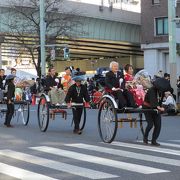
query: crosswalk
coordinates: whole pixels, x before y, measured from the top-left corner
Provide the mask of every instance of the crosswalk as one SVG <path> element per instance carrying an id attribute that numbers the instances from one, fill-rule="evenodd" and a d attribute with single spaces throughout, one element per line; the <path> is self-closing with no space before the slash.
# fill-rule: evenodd
<path id="1" fill-rule="evenodd" d="M 64 144 L 58 147 L 46 146 L 40 146 L 28 147 L 26 152 L 7 149 L 0 149 L 0 160 L 4 158 L 8 159 L 11 162 L 23 162 L 23 164 L 30 164 L 30 167 L 24 165 L 16 167 L 8 163 L 0 162 L 0 173 L 15 178 L 23 180 L 44 180 L 77 179 L 123 179 L 121 176 L 121 172 L 128 172 L 145 176 L 143 175 L 161 174 L 165 176 L 169 173 L 173 173 L 173 168 L 180 168 L 180 144 L 171 141 L 170 143 L 161 143 L 162 147 L 155 147 L 144 145 L 139 142 L 134 143 L 114 142 L 110 144 L 98 143 L 94 144 L 82 143 L 74 143 Z M 43 173 L 46 172 L 50 172 L 51 170 L 56 172 L 56 176 L 50 173 Z M 111 171 L 111 169 L 115 169 L 117 171 Z M 37 171 L 33 169 L 37 167 Z"/>

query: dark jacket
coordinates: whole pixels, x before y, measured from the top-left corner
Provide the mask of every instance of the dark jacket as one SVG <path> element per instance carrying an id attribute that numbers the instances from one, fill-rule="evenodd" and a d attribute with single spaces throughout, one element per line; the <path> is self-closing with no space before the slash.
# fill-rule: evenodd
<path id="1" fill-rule="evenodd" d="M 47 76 L 45 80 L 45 90 L 49 91 L 50 89 L 50 87 L 57 86 L 57 83 L 55 82 L 56 76 L 52 77 L 53 76 Z"/>
<path id="2" fill-rule="evenodd" d="M 83 99 L 87 102 L 91 101 L 90 100 L 90 99 L 86 86 L 81 84 L 80 87 L 80 92 L 78 97 L 78 92 L 76 84 L 73 84 L 68 90 L 67 94 L 65 98 L 65 102 L 67 103 L 72 102 L 79 103 L 83 103 Z"/>
<path id="3" fill-rule="evenodd" d="M 7 97 L 7 101 L 11 100 L 12 101 L 15 95 L 15 86 L 13 82 L 9 82 L 8 84 Z"/>
<path id="4" fill-rule="evenodd" d="M 158 106 L 159 106 L 158 96 L 158 92 L 156 88 L 154 86 L 150 88 L 147 92 L 145 96 L 144 102 L 145 102 L 143 106 L 143 108 L 147 108 L 156 109 L 157 107 Z"/>
<path id="5" fill-rule="evenodd" d="M 110 70 L 107 74 L 106 72 L 105 83 L 106 88 L 110 89 L 110 91 L 113 87 L 118 88 L 119 88 L 119 81 L 121 77 L 123 80 L 123 81 L 120 88 L 123 89 L 125 89 L 125 82 L 124 77 L 123 70 L 117 72 L 117 76 L 111 71 Z"/>
<path id="6" fill-rule="evenodd" d="M 4 74 L 3 78 L 1 75 L 0 78 L 0 89 L 4 89 L 3 83 L 3 79 L 4 81 L 6 77 Z"/>

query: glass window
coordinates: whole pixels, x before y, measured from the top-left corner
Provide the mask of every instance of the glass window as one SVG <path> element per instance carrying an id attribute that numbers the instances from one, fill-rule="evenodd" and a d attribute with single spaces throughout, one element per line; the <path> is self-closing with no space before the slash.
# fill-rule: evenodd
<path id="1" fill-rule="evenodd" d="M 156 35 L 167 35 L 168 33 L 168 18 L 166 17 L 162 18 L 157 18 L 155 19 L 156 23 Z"/>
<path id="2" fill-rule="evenodd" d="M 160 4 L 160 0 L 152 0 L 152 4 L 154 5 L 155 4 Z"/>
<path id="3" fill-rule="evenodd" d="M 168 18 L 164 18 L 164 34 L 168 34 Z"/>

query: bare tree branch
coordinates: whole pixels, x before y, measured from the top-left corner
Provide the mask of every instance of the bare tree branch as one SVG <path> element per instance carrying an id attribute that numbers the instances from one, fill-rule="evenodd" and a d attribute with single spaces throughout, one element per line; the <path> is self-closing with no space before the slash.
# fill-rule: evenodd
<path id="1" fill-rule="evenodd" d="M 11 0 L 11 5 L 9 13 L 9 21 L 4 23 L 5 26 L 9 28 L 10 33 L 12 37 L 16 39 L 20 46 L 28 51 L 31 56 L 36 69 L 39 76 L 41 76 L 40 67 L 40 52 L 38 48 L 40 44 L 40 26 L 39 8 L 40 10 L 39 4 L 39 0 L 32 0 L 28 1 L 24 0 L 17 0 L 15 1 Z M 78 37 L 78 34 L 83 34 L 86 32 L 79 32 L 78 29 L 84 24 L 77 9 L 73 9 L 69 11 L 65 10 L 63 7 L 64 0 L 45 0 L 45 10 L 46 32 L 46 43 L 51 41 L 51 39 L 55 41 L 57 37 L 61 37 L 62 36 L 71 39 Z M 33 42 L 28 42 L 26 38 L 31 36 L 36 36 Z M 38 58 L 35 57 L 35 52 L 39 53 L 38 54 Z"/>

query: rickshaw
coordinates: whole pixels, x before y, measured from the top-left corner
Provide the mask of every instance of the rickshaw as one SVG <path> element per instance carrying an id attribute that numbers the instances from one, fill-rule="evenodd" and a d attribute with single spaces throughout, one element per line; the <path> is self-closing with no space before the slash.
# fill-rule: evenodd
<path id="1" fill-rule="evenodd" d="M 159 113 L 157 109 L 142 109 L 142 107 L 134 108 L 129 107 L 125 107 L 121 109 L 118 108 L 117 100 L 113 95 L 109 93 L 105 93 L 102 97 L 99 103 L 98 124 L 99 135 L 103 142 L 107 143 L 111 143 L 114 139 L 116 135 L 118 127 L 122 127 L 124 122 L 125 123 L 130 123 L 130 127 L 137 127 L 138 122 L 143 136 L 144 138 L 144 131 L 145 133 L 144 127 L 146 123 L 143 114 L 145 112 L 155 112 Z M 149 74 L 144 70 L 142 70 L 137 73 L 135 77 L 138 82 L 148 89 L 151 85 L 151 82 L 149 78 Z M 128 114 L 127 118 L 124 118 L 120 117 L 119 118 L 120 114 Z M 132 117 L 135 115 L 137 117 Z"/>
<path id="2" fill-rule="evenodd" d="M 51 103 L 51 100 L 48 94 L 48 92 L 45 92 L 41 94 L 38 105 L 38 124 L 41 131 L 44 132 L 47 130 L 49 123 L 50 119 L 53 120 L 55 120 L 57 115 L 62 115 L 62 118 L 67 119 L 67 116 L 72 115 L 72 113 L 69 113 L 68 108 L 66 103 L 64 103 L 64 102 L 58 105 L 55 105 Z M 85 126 L 86 120 L 86 108 L 84 104 L 85 103 L 72 103 L 71 109 L 72 108 L 82 107 L 83 108 L 83 112 L 81 117 L 80 126 L 80 130 L 83 130 Z M 71 125 L 73 123 L 73 119 L 72 118 L 72 122 Z"/>
<path id="3" fill-rule="evenodd" d="M 38 124 L 41 131 L 44 132 L 47 130 L 49 123 L 50 119 L 51 119 L 55 120 L 55 116 L 61 114 L 62 116 L 62 118 L 66 119 L 68 114 L 67 111 L 68 108 L 66 104 L 65 103 L 58 105 L 52 105 L 49 96 L 47 94 L 43 93 L 40 97 L 40 99 L 38 105 Z M 71 109 L 72 108 L 81 107 L 83 108 L 83 112 L 81 117 L 80 130 L 83 130 L 85 126 L 86 120 L 86 107 L 85 109 L 84 104 L 79 103 L 79 104 L 72 103 Z M 54 113 L 51 113 L 52 112 Z"/>
<path id="4" fill-rule="evenodd" d="M 31 99 L 29 95 L 29 88 L 27 87 L 25 87 L 22 92 L 22 98 L 16 98 L 15 96 L 14 101 L 15 109 L 14 114 L 14 118 L 17 117 L 17 120 L 18 122 L 20 118 L 21 119 L 24 126 L 28 125 L 30 113 L 30 109 Z M 4 117 L 7 111 L 6 98 L 5 96 L 0 103 L 0 111 L 1 117 Z"/>

